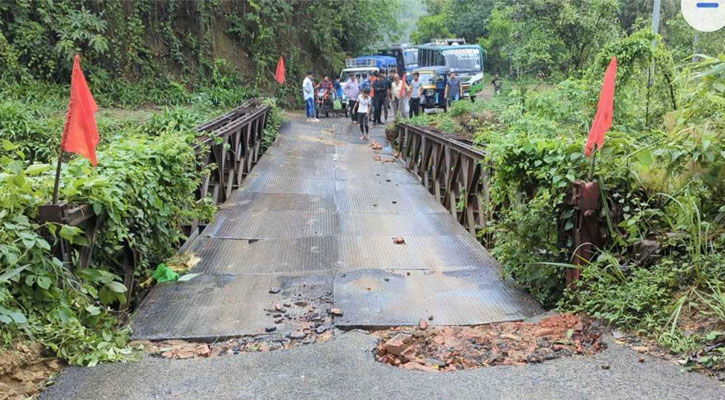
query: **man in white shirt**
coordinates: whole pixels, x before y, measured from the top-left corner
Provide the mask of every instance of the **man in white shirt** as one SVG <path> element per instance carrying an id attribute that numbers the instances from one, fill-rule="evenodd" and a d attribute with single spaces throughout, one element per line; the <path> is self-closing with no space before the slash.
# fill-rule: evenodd
<path id="1" fill-rule="evenodd" d="M 357 115 L 352 111 L 355 109 L 355 105 L 360 92 L 359 84 L 355 79 L 354 74 L 351 73 L 348 80 L 343 86 L 343 91 L 348 99 L 348 103 L 352 122 L 357 124 Z"/>
<path id="2" fill-rule="evenodd" d="M 413 75 L 413 79 L 410 85 L 411 90 L 410 101 L 410 105 L 409 118 L 413 118 L 413 115 L 418 116 L 419 114 L 419 110 L 420 102 L 423 90 L 421 81 L 419 81 L 419 73 L 414 71 Z"/>
<path id="3" fill-rule="evenodd" d="M 394 73 L 393 77 L 393 81 L 391 85 L 393 114 L 394 120 L 398 118 L 398 112 L 403 113 L 402 105 L 405 98 L 405 94 L 410 90 L 410 87 L 405 83 L 404 79 L 400 79 L 399 75 Z"/>
<path id="4" fill-rule="evenodd" d="M 312 81 L 313 77 L 313 73 L 310 69 L 307 73 L 302 85 L 303 93 L 303 97 L 305 101 L 306 105 L 306 109 L 307 121 L 320 121 L 315 118 L 314 110 L 315 112 L 314 95 L 314 86 Z"/>

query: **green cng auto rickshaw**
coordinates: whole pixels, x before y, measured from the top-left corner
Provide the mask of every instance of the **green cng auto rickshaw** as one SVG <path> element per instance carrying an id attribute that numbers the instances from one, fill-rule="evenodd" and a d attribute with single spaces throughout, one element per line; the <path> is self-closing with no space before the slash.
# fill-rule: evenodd
<path id="1" fill-rule="evenodd" d="M 447 111 L 447 102 L 444 96 L 447 82 L 449 69 L 445 67 L 435 66 L 430 67 L 421 67 L 414 70 L 414 73 L 417 72 L 423 88 L 423 95 L 421 98 L 421 107 L 423 110 L 430 109 L 443 109 L 444 112 Z"/>

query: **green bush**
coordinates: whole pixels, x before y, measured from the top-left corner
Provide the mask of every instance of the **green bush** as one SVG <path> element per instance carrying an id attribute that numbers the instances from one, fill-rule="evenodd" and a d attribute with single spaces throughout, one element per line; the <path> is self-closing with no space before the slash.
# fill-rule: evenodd
<path id="1" fill-rule="evenodd" d="M 88 244 L 85 235 L 77 228 L 38 223 L 38 206 L 49 202 L 53 185 L 57 147 L 63 128 L 63 113 L 54 108 L 55 101 L 39 97 L 25 107 L 15 99 L 0 101 L 2 144 L 0 151 L 0 271 L 0 332 L 6 344 L 16 338 L 31 337 L 40 340 L 51 352 L 73 364 L 89 365 L 126 358 L 133 354 L 127 345 L 129 330 L 119 326 L 115 306 L 126 302 L 126 289 L 121 282 L 123 249 L 127 244 L 141 256 L 135 279 L 140 282 L 148 277 L 153 267 L 173 255 L 184 238 L 180 227 L 194 219 L 210 220 L 215 209 L 208 199 L 195 200 L 196 192 L 206 170 L 199 169 L 198 155 L 192 146 L 197 138 L 196 125 L 223 112 L 210 104 L 167 107 L 157 111 L 100 110 L 97 117 L 102 138 L 98 151 L 99 164 L 94 169 L 85 158 L 73 156 L 62 167 L 60 199 L 72 203 L 90 203 L 94 211 L 105 223 L 97 236 L 90 268 L 79 270 L 77 255 L 67 264 L 62 263 L 51 249 L 60 237 L 80 246 Z M 274 108 L 265 133 L 265 146 L 273 141 L 283 118 L 273 100 L 266 100 Z"/>
<path id="2" fill-rule="evenodd" d="M 427 115 L 413 120 L 463 135 L 473 126 L 473 141 L 487 151 L 487 163 L 492 166 L 489 211 L 493 217 L 478 236 L 504 266 L 504 271 L 530 291 L 542 304 L 594 315 L 614 325 L 657 338 L 660 343 L 680 352 L 718 343 L 725 319 L 723 245 L 725 238 L 725 143 L 723 132 L 725 125 L 725 71 L 723 58 L 707 58 L 676 72 L 665 47 L 660 43 L 656 52 L 651 51 L 652 34 L 645 30 L 606 45 L 580 80 L 571 78 L 553 86 L 513 81 L 504 94 L 457 108 L 444 115 Z M 572 290 L 564 289 L 564 270 L 573 267 L 574 210 L 569 203 L 573 181 L 589 177 L 590 163 L 582 151 L 597 104 L 602 73 L 613 54 L 620 59 L 615 106 L 614 125 L 598 155 L 592 178 L 598 181 L 602 190 L 599 218 L 606 241 L 591 263 L 581 268 L 581 279 Z M 725 363 L 725 356 L 708 351 L 698 366 L 721 368 Z M 683 335 L 681 319 L 686 312 L 704 330 Z M 660 80 L 648 90 L 646 76 L 652 57 L 657 61 Z M 657 250 L 643 259 L 637 249 L 644 240 L 656 243 Z"/>

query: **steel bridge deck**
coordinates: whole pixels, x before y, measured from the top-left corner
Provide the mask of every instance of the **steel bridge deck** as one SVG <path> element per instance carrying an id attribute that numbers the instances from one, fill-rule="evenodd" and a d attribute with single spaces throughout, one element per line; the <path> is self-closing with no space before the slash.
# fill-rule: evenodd
<path id="1" fill-rule="evenodd" d="M 415 324 L 432 316 L 431 325 L 470 325 L 523 319 L 541 311 L 527 294 L 502 280 L 499 266 L 476 240 L 419 182 L 399 164 L 375 162 L 371 148 L 358 140 L 357 127 L 344 119 L 330 119 L 317 124 L 294 121 L 280 133 L 278 144 L 269 149 L 241 185 L 220 209 L 215 222 L 208 226 L 191 248 L 202 259 L 195 271 L 203 274 L 189 282 L 158 284 L 141 305 L 134 322 L 134 337 L 141 339 L 190 339 L 209 340 L 262 333 L 271 322 L 264 312 L 286 294 L 322 295 L 333 292 L 335 306 L 345 313 L 334 321 L 338 327 L 377 327 Z M 374 139 L 384 142 L 382 127 L 371 132 Z M 407 244 L 393 244 L 393 236 L 402 236 Z M 269 294 L 270 287 L 281 287 L 281 294 Z"/>

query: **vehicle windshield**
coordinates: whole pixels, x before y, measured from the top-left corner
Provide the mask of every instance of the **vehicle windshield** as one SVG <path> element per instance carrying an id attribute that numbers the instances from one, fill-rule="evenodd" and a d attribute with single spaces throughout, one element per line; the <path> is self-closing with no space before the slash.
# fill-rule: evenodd
<path id="1" fill-rule="evenodd" d="M 407 66 L 410 65 L 414 65 L 418 64 L 418 49 L 413 48 L 411 49 L 407 49 L 403 51 L 404 64 Z"/>
<path id="2" fill-rule="evenodd" d="M 458 49 L 443 50 L 442 54 L 445 59 L 445 64 L 451 71 L 480 71 L 482 70 L 480 49 L 475 48 L 462 48 Z"/>
<path id="3" fill-rule="evenodd" d="M 427 86 L 434 85 L 435 83 L 435 74 L 431 72 L 420 72 L 419 75 L 419 80 L 423 86 Z"/>
<path id="4" fill-rule="evenodd" d="M 343 70 L 341 74 L 340 81 L 343 85 L 345 83 L 344 82 L 348 80 L 351 73 L 355 74 L 357 80 L 360 81 L 362 80 L 362 74 L 366 74 L 369 77 L 376 71 L 373 69 L 370 70 L 360 71 L 361 70 L 355 71 L 351 71 Z"/>

